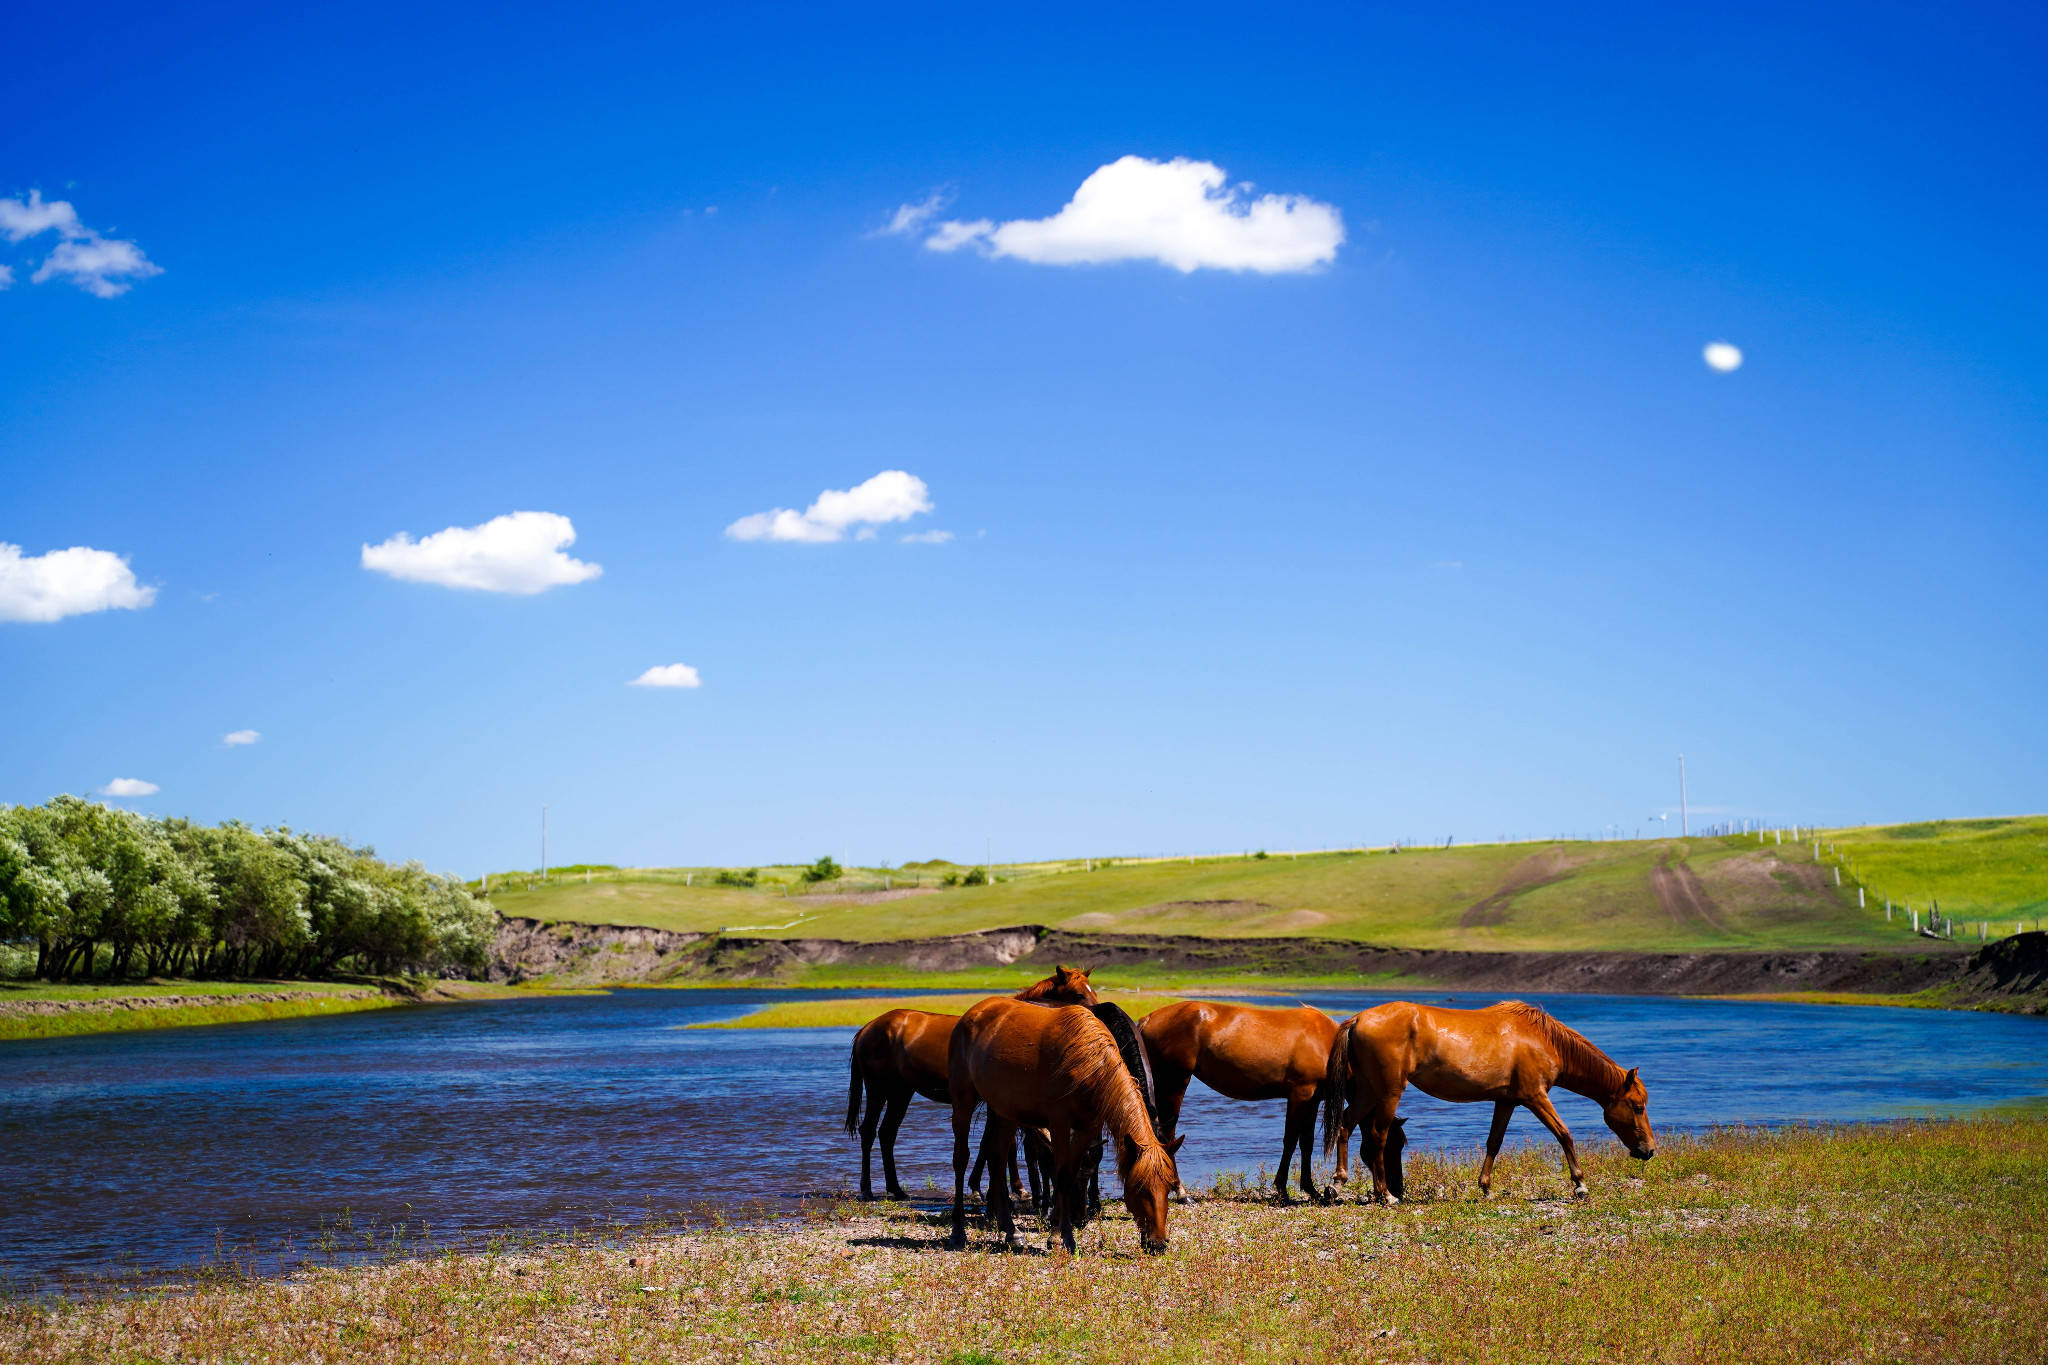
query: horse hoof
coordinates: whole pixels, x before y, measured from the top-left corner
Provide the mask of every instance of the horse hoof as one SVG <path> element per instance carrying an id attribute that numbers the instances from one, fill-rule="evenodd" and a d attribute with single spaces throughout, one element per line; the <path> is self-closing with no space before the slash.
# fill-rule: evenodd
<path id="1" fill-rule="evenodd" d="M 1589 1198 L 1589 1192 L 1587 1188 L 1583 1183 L 1575 1184 L 1574 1191 L 1574 1198 L 1581 1199 Z"/>

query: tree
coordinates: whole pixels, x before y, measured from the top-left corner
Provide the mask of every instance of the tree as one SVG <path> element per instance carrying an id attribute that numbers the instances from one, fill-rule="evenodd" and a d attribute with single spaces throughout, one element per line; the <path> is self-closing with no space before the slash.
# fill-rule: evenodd
<path id="1" fill-rule="evenodd" d="M 842 868 L 828 856 L 820 858 L 812 865 L 804 869 L 802 875 L 805 882 L 814 884 L 837 879 L 842 875 Z"/>

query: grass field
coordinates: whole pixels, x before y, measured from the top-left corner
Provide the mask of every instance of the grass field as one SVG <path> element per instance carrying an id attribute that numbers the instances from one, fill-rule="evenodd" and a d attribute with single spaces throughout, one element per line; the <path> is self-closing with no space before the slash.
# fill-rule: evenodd
<path id="1" fill-rule="evenodd" d="M 1664 1143 L 1656 1161 L 1637 1166 L 1605 1140 L 1587 1143 L 1588 1200 L 1570 1201 L 1554 1149 L 1510 1151 L 1491 1202 L 1477 1198 L 1470 1160 L 1411 1159 L 1407 1206 L 1277 1207 L 1245 1191 L 1255 1176 L 1218 1182 L 1223 1196 L 1172 1210 L 1170 1252 L 1145 1258 L 1119 1207 L 1082 1235 L 1080 1255 L 999 1253 L 992 1233 L 972 1228 L 970 1252 L 944 1252 L 941 1220 L 912 1211 L 823 1202 L 797 1224 L 410 1259 L 269 1281 L 216 1278 L 193 1289 L 69 1303 L 0 1302 L 0 1357 L 30 1365 L 108 1361 L 536 1362 L 785 1360 L 979 1365 L 1031 1361 L 1439 1361 L 1826 1362 L 1847 1361 L 2040 1362 L 2048 1348 L 2048 1120 L 2028 1117 L 1826 1130 L 1736 1131 Z"/>
<path id="2" fill-rule="evenodd" d="M 1815 860 L 1810 843 L 1759 843 L 1755 837 L 1542 843 L 1095 864 L 1080 860 L 996 867 L 997 885 L 930 890 L 938 871 L 858 870 L 837 888 L 866 894 L 803 894 L 794 869 L 762 869 L 765 885 L 751 890 L 709 885 L 714 869 L 612 869 L 540 883 L 521 875 L 493 878 L 492 903 L 507 916 L 770 936 L 906 939 L 1035 922 L 1070 930 L 1213 936 L 1305 936 L 1356 939 L 1397 946 L 1475 949 L 1691 949 L 1907 946 L 1912 940 L 1903 920 L 1886 923 L 1881 896 L 1941 895 L 1945 909 L 2015 919 L 2048 909 L 2048 817 L 1836 833 L 1849 864 L 1838 888 L 1834 856 Z M 911 895 L 877 897 L 884 877 L 921 882 Z M 1858 908 L 1856 876 L 1866 873 L 1886 886 Z"/>
<path id="3" fill-rule="evenodd" d="M 0 982 L 0 1041 L 347 1014 L 429 1001 L 445 1002 L 537 993 L 535 988 L 517 988 L 474 982 L 435 982 L 421 990 L 392 983 L 286 981 L 264 982 L 215 982 L 174 980 L 111 984 Z M 34 1011 L 20 1007 L 50 1001 L 68 1006 L 60 1012 Z"/>

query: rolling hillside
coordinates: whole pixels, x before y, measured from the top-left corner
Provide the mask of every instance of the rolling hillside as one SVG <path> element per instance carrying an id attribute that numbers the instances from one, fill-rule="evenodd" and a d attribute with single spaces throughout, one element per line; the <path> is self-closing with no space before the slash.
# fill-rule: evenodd
<path id="1" fill-rule="evenodd" d="M 1826 832 L 1818 861 L 1810 843 L 1760 843 L 1755 837 L 1540 843 L 1088 865 L 1082 861 L 996 867 L 996 885 L 937 887 L 952 865 L 853 871 L 838 882 L 806 889 L 794 868 L 760 868 L 762 885 L 749 889 L 708 885 L 717 869 L 573 870 L 544 884 L 522 872 L 493 877 L 492 902 L 503 914 L 548 920 L 781 936 L 879 940 L 933 936 L 1018 924 L 1039 924 L 1079 932 L 1340 938 L 1419 948 L 1684 950 L 1741 948 L 1908 947 L 1914 942 L 1902 920 L 1886 923 L 1882 897 L 1917 902 L 1937 895 L 1952 915 L 2030 921 L 2048 906 L 2048 817 Z M 1858 876 L 1871 878 L 1866 906 L 1857 907 Z"/>

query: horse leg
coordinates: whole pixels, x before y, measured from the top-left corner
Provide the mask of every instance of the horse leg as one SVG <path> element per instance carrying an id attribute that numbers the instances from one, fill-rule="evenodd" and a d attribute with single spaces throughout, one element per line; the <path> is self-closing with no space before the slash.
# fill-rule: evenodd
<path id="1" fill-rule="evenodd" d="M 968 1189 L 979 1194 L 981 1189 L 982 1174 L 989 1159 L 990 1149 L 987 1133 L 985 1127 L 982 1141 L 978 1148 L 973 1167 L 968 1177 Z"/>
<path id="2" fill-rule="evenodd" d="M 862 1164 L 860 1198 L 864 1201 L 871 1201 L 874 1197 L 871 1184 L 871 1168 L 873 1147 L 886 1102 L 882 1094 L 872 1083 L 866 1087 L 865 1106 L 859 1130 L 862 1144 Z"/>
<path id="3" fill-rule="evenodd" d="M 1159 1057 L 1152 1057 L 1155 1099 L 1160 1121 L 1158 1136 L 1162 1142 L 1170 1143 L 1176 1134 L 1178 1121 L 1192 1074 L 1164 1063 Z M 1193 1203 L 1194 1198 L 1178 1187 L 1171 1196 L 1176 1203 Z M 1096 1175 L 1092 1175 L 1093 1187 L 1099 1191 L 1099 1162 Z M 1094 1198 L 1099 1207 L 1099 1192 Z"/>
<path id="4" fill-rule="evenodd" d="M 1311 1090 L 1304 1096 L 1298 1094 L 1288 1103 L 1288 1123 L 1295 1130 L 1300 1162 L 1299 1184 L 1305 1196 L 1313 1202 L 1325 1202 L 1325 1192 L 1317 1190 L 1312 1179 L 1312 1153 L 1317 1107 L 1315 1091 Z M 1329 1198 L 1334 1198 L 1335 1190 L 1329 1190 Z"/>
<path id="5" fill-rule="evenodd" d="M 1007 1179 L 999 1168 L 999 1160 L 992 1158 L 989 1176 L 988 1203 L 998 1228 L 1004 1236 L 1008 1248 L 1017 1249 L 1020 1245 L 1014 1217 L 1014 1210 Z M 984 1134 L 986 1143 L 993 1152 L 1000 1153 L 1014 1144 L 1017 1127 L 1015 1123 L 999 1118 L 991 1108 Z"/>
<path id="6" fill-rule="evenodd" d="M 1004 1158 L 1005 1170 L 1013 1201 L 1025 1195 L 1025 1184 L 1020 1175 L 1020 1165 L 1017 1152 L 1022 1143 L 1022 1131 L 1020 1127 L 1017 1139 L 1004 1148 Z"/>
<path id="7" fill-rule="evenodd" d="M 965 1085 L 952 1088 L 955 1186 L 953 1209 L 953 1224 L 948 1246 L 953 1249 L 965 1249 L 967 1244 L 965 1224 L 965 1194 L 966 1174 L 969 1162 L 969 1135 L 978 1098 Z"/>
<path id="8" fill-rule="evenodd" d="M 1363 1130 L 1361 1145 L 1361 1157 L 1368 1157 L 1374 1186 L 1373 1201 L 1379 1203 L 1399 1202 L 1398 1197 L 1390 1197 L 1386 1163 L 1386 1146 L 1401 1094 L 1395 1090 L 1379 1097 L 1374 1101 Z"/>
<path id="9" fill-rule="evenodd" d="M 1575 1197 L 1584 1198 L 1588 1194 L 1576 1156 L 1574 1144 L 1569 1131 L 1545 1094 L 1539 1094 L 1523 1102 L 1558 1140 L 1563 1151 L 1567 1167 L 1573 1181 Z"/>
<path id="10" fill-rule="evenodd" d="M 885 1175 L 885 1188 L 889 1199 L 908 1200 L 899 1183 L 895 1163 L 895 1139 L 911 1097 L 909 1091 L 900 1091 L 889 1098 L 887 1109 L 880 1126 L 880 1137 Z"/>
<path id="11" fill-rule="evenodd" d="M 1490 1197 L 1492 1172 L 1507 1131 L 1515 1104 L 1512 1100 L 1497 1102 L 1486 1144 L 1485 1153 L 1479 1177 L 1479 1184 L 1483 1197 Z"/>
<path id="12" fill-rule="evenodd" d="M 1298 1134 L 1298 1127 L 1295 1104 L 1291 1098 L 1286 1103 L 1283 1125 L 1283 1148 L 1275 1180 L 1278 1202 L 1285 1204 L 1292 1202 L 1288 1187 L 1288 1178 Z"/>
<path id="13" fill-rule="evenodd" d="M 1347 1103 L 1339 1123 L 1336 1147 L 1335 1169 L 1332 1178 L 1333 1185 L 1343 1185 L 1349 1182 L 1348 1158 L 1351 1134 L 1357 1123 L 1356 1111 Z"/>

